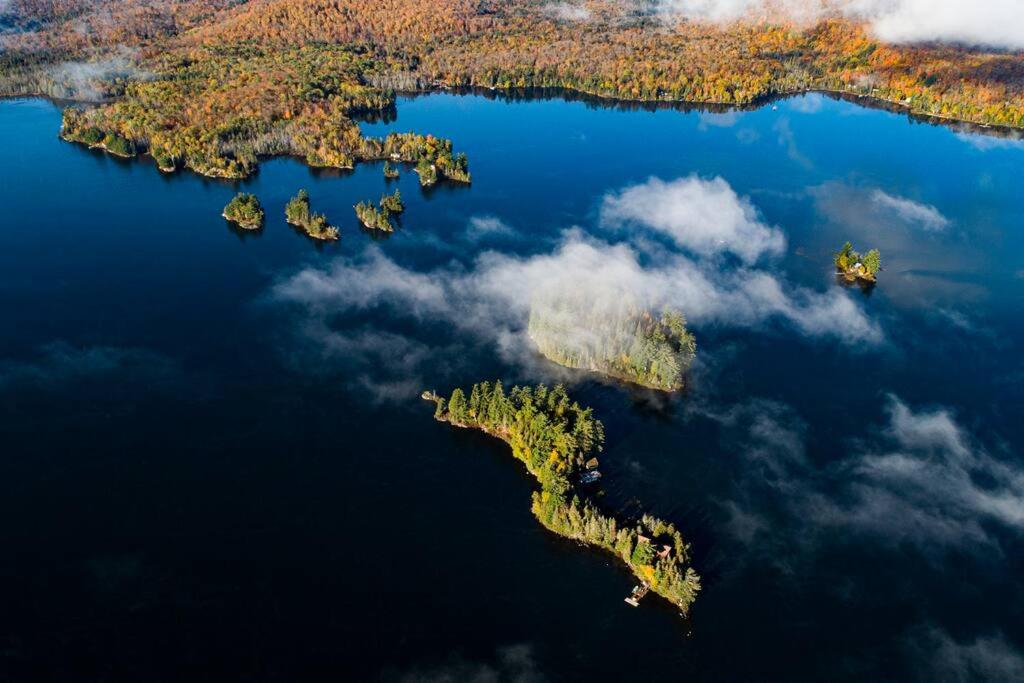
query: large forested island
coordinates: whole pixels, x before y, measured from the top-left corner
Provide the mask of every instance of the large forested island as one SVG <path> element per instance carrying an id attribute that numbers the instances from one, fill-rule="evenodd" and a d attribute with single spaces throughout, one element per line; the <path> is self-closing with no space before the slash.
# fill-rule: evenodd
<path id="1" fill-rule="evenodd" d="M 562 386 L 515 387 L 506 395 L 501 382 L 474 384 L 468 395 L 457 387 L 447 399 L 425 392 L 424 397 L 436 402 L 435 418 L 458 427 L 478 429 L 505 441 L 539 483 L 540 491 L 534 492 L 531 509 L 536 518 L 548 529 L 565 537 L 608 551 L 625 563 L 638 578 L 686 614 L 700 589 L 700 578 L 690 565 L 688 545 L 673 525 L 649 515 L 630 520 L 617 519 L 600 510 L 581 489 L 581 481 L 585 481 L 588 462 L 602 449 L 604 438 L 603 424 L 592 416 L 592 411 L 571 400 Z"/>
<path id="2" fill-rule="evenodd" d="M 683 389 L 685 372 L 689 369 L 696 351 L 696 343 L 692 334 L 687 331 L 685 319 L 678 311 L 667 308 L 659 315 L 622 300 L 613 301 L 562 292 L 537 299 L 531 308 L 528 329 L 529 336 L 544 356 L 566 367 L 590 370 L 654 389 L 673 391 Z"/>
<path id="3" fill-rule="evenodd" d="M 393 108 L 395 91 L 469 86 L 491 88 L 557 87 L 614 99 L 748 105 L 771 96 L 821 89 L 886 102 L 920 115 L 1010 127 L 1024 127 L 1024 55 L 941 43 L 886 45 L 862 22 L 826 12 L 803 24 L 773 12 L 725 23 L 666 18 L 654 11 L 658 3 L 623 0 L 577 0 L 555 3 L 528 0 L 185 0 L 169 3 L 130 0 L 9 0 L 0 7 L 0 95 L 40 94 L 63 98 L 107 100 L 99 108 L 67 109 L 63 137 L 126 155 L 148 152 L 165 171 L 185 167 L 206 175 L 234 178 L 250 175 L 261 155 L 296 154 L 312 166 L 349 167 L 361 160 L 387 160 L 412 164 L 426 186 L 441 178 L 469 181 L 468 164 L 448 141 L 421 134 L 374 139 L 362 136 L 355 117 Z"/>

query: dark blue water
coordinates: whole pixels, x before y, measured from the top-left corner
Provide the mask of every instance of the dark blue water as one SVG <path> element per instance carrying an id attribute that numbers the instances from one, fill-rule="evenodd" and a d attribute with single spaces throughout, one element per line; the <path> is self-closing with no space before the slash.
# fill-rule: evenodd
<path id="1" fill-rule="evenodd" d="M 160 174 L 149 161 L 121 161 L 57 140 L 60 111 L 44 101 L 0 103 L 0 207 L 0 681 L 452 680 L 1012 680 L 1024 674 L 1024 458 L 1024 322 L 1023 147 L 813 95 L 738 114 L 627 110 L 557 100 L 505 101 L 475 96 L 437 95 L 399 101 L 397 121 L 365 125 L 366 131 L 413 130 L 450 137 L 470 158 L 474 184 L 420 190 L 411 171 L 389 185 L 373 163 L 349 172 L 316 172 L 289 158 L 265 161 L 256 177 L 239 184 Z M 500 444 L 436 424 L 417 393 L 497 377 L 509 382 L 562 381 L 607 424 L 605 502 L 628 513 L 645 508 L 676 522 L 690 539 L 705 588 L 687 621 L 653 598 L 634 611 L 622 604 L 632 578 L 612 560 L 547 534 L 529 515 L 530 480 Z M 559 369 L 530 355 L 516 329 L 518 286 L 554 278 L 565 287 L 622 281 L 614 263 L 573 272 L 572 245 L 637 263 L 629 283 L 685 309 L 701 350 L 686 393 L 669 399 Z M 707 183 L 719 176 L 762 227 L 784 236 L 785 246 L 744 266 L 733 253 L 701 254 L 640 221 L 611 226 L 604 197 L 653 179 Z M 830 273 L 830 253 L 846 241 L 881 249 L 885 269 L 875 290 L 841 289 Z M 380 240 L 357 228 L 351 205 L 399 186 L 409 207 L 396 234 Z M 301 186 L 342 231 L 340 242 L 318 246 L 283 223 L 283 205 Z M 239 235 L 219 215 L 238 188 L 258 194 L 269 216 L 261 233 Z M 685 202 L 672 207 L 674 218 L 697 210 Z M 647 210 L 671 198 L 648 195 Z"/>

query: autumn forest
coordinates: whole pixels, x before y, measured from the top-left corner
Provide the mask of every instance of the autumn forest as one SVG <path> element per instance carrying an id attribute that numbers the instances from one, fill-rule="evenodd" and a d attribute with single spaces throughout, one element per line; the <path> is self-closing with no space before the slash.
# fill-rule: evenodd
<path id="1" fill-rule="evenodd" d="M 259 156 L 291 153 L 312 165 L 346 168 L 363 159 L 391 159 L 416 165 L 429 183 L 437 176 L 468 182 L 468 161 L 454 152 L 451 142 L 424 135 L 402 140 L 375 140 L 362 137 L 355 116 L 394 107 L 394 92 L 445 87 L 523 88 L 556 87 L 607 98 L 745 105 L 773 96 L 821 89 L 888 102 L 915 114 L 1007 127 L 1024 127 L 1024 59 L 1018 54 L 982 51 L 947 45 L 883 45 L 864 26 L 835 17 L 804 26 L 769 18 L 722 25 L 688 21 L 668 23 L 623 0 L 593 0 L 579 4 L 582 19 L 557 15 L 547 3 L 528 0 L 236 0 L 155 2 L 151 0 L 12 0 L 1 18 L 0 95 L 39 94 L 62 98 L 106 101 L 103 107 L 67 110 L 64 137 L 128 156 L 147 151 L 164 171 L 185 167 L 210 176 L 243 177 L 254 171 Z"/>

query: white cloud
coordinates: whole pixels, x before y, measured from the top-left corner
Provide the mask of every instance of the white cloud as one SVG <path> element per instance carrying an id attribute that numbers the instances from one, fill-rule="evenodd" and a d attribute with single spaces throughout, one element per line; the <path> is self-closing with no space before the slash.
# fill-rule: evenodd
<path id="1" fill-rule="evenodd" d="M 764 271 L 745 269 L 727 271 L 705 267 L 681 254 L 662 255 L 657 263 L 641 263 L 642 253 L 629 244 L 612 244 L 570 229 L 551 253 L 523 257 L 487 252 L 469 270 L 456 265 L 421 273 L 401 267 L 374 246 L 360 260 L 339 259 L 328 269 L 307 268 L 275 286 L 276 300 L 299 304 L 318 315 L 385 306 L 401 315 L 424 321 L 443 321 L 459 329 L 496 343 L 513 360 L 529 347 L 523 332 L 532 302 L 540 295 L 561 291 L 579 292 L 594 300 L 615 301 L 627 299 L 652 309 L 670 305 L 683 311 L 693 323 L 732 326 L 759 326 L 778 318 L 810 337 L 834 338 L 847 343 L 877 343 L 883 338 L 880 330 L 844 290 L 832 289 L 822 293 L 783 285 L 775 276 Z"/>
<path id="2" fill-rule="evenodd" d="M 883 40 L 895 43 L 937 40 L 989 45 L 1017 49 L 1024 48 L 1024 12 L 1018 0 L 981 0 L 969 3 L 962 0 L 875 0 L 868 2 L 863 1 L 852 3 L 849 9 L 856 13 L 861 5 L 867 5 L 866 15 L 870 18 L 875 34 Z"/>
<path id="3" fill-rule="evenodd" d="M 545 13 L 552 17 L 561 21 L 574 22 L 583 22 L 588 21 L 592 18 L 592 14 L 591 10 L 581 4 L 575 4 L 568 2 L 559 2 L 550 4 L 544 7 Z"/>
<path id="4" fill-rule="evenodd" d="M 643 226 L 668 235 L 679 246 L 701 256 L 709 256 L 722 253 L 733 253 L 748 264 L 755 262 L 763 255 L 783 253 L 786 243 L 785 237 L 779 229 L 764 224 L 757 211 L 747 198 L 738 196 L 728 183 L 720 177 L 708 180 L 693 176 L 667 182 L 653 177 L 643 183 L 606 196 L 601 211 L 601 223 L 610 226 Z"/>
<path id="5" fill-rule="evenodd" d="M 1002 553 L 998 532 L 1024 533 L 1024 471 L 1011 460 L 996 457 L 959 425 L 947 409 L 915 410 L 891 396 L 887 407 L 888 424 L 849 455 L 819 468 L 805 454 L 803 423 L 784 406 L 759 400 L 710 416 L 729 428 L 737 449 L 752 468 L 731 508 L 740 528 L 770 530 L 774 526 L 766 521 L 752 527 L 750 519 L 759 519 L 759 511 L 782 500 L 789 522 L 801 526 L 794 536 L 805 551 L 814 551 L 828 538 L 852 538 L 855 533 L 891 547 L 913 545 L 926 555 L 943 555 L 948 549 L 983 548 L 998 557 Z M 778 555 L 777 540 L 761 539 L 773 549 L 767 554 Z"/>
<path id="6" fill-rule="evenodd" d="M 916 526 L 944 531 L 951 530 L 964 537 L 988 538 L 980 523 L 989 520 L 1019 531 L 1024 531 L 1024 471 L 993 457 L 971 440 L 946 410 L 914 412 L 896 398 L 890 401 L 890 433 L 899 448 L 887 453 L 863 456 L 858 471 L 879 490 L 884 489 L 895 496 L 898 505 L 906 514 L 919 522 Z M 934 510 L 937 504 L 941 506 L 941 511 Z"/>
<path id="7" fill-rule="evenodd" d="M 792 98 L 787 103 L 788 109 L 795 112 L 803 114 L 817 114 L 824 108 L 824 99 L 820 94 L 812 93 Z"/>
<path id="8" fill-rule="evenodd" d="M 602 224 L 638 224 L 673 237 L 673 245 L 658 244 L 631 230 L 621 242 L 594 237 L 577 228 L 566 230 L 547 252 L 525 255 L 485 251 L 468 264 L 457 261 L 424 272 L 402 266 L 372 244 L 360 256 L 338 258 L 327 267 L 309 267 L 276 284 L 271 298 L 292 307 L 308 320 L 300 326 L 305 336 L 320 346 L 319 356 L 330 346 L 349 352 L 352 375 L 372 375 L 382 359 L 354 360 L 368 355 L 381 345 L 352 343 L 346 320 L 380 309 L 387 313 L 383 325 L 395 324 L 395 334 L 409 336 L 410 319 L 417 333 L 434 335 L 409 341 L 416 349 L 475 344 L 498 350 L 503 359 L 535 374 L 542 371 L 526 331 L 531 308 L 559 292 L 579 296 L 591 310 L 611 310 L 625 302 L 656 311 L 669 306 L 681 311 L 694 326 L 704 326 L 786 328 L 810 339 L 829 339 L 863 348 L 883 341 L 882 330 L 844 288 L 817 291 L 788 284 L 766 268 L 723 261 L 715 256 L 727 250 L 747 261 L 783 250 L 784 237 L 779 229 L 764 225 L 749 200 L 738 197 L 723 179 L 686 178 L 669 183 L 656 179 L 606 196 Z M 402 368 L 405 375 L 429 374 L 437 382 L 442 371 L 431 354 L 394 352 L 412 360 L 415 367 Z M 486 234 L 505 234 L 505 224 L 495 217 L 473 218 L 468 229 Z M 565 326 L 568 333 L 584 340 L 595 333 L 582 318 Z"/>
<path id="9" fill-rule="evenodd" d="M 768 14 L 783 15 L 797 21 L 812 21 L 824 16 L 839 14 L 868 21 L 875 35 L 882 40 L 895 43 L 926 41 L 959 42 L 1017 49 L 1024 49 L 1024 16 L 1018 0 L 980 0 L 971 4 L 958 0 L 794 0 L 657 0 L 657 10 L 666 16 L 722 22 L 743 18 L 755 18 Z"/>
<path id="10" fill-rule="evenodd" d="M 828 430 L 817 434 L 785 403 L 754 399 L 722 409 L 691 403 L 689 409 L 720 424 L 725 452 L 736 459 L 724 466 L 737 485 L 728 499 L 720 502 L 721 526 L 735 544 L 726 554 L 745 580 L 751 570 L 763 575 L 767 564 L 797 591 L 813 576 L 819 584 L 833 586 L 835 597 L 855 611 L 864 606 L 908 600 L 925 614 L 946 615 L 958 628 L 956 637 L 929 621 L 904 630 L 899 624 L 887 625 L 891 634 L 894 627 L 904 634 L 895 640 L 893 659 L 903 659 L 914 681 L 1022 681 L 1024 657 L 1017 645 L 991 626 L 991 619 L 1014 619 L 1021 596 L 1005 587 L 1017 584 L 1013 559 L 1024 534 L 1024 470 L 1012 452 L 993 452 L 944 408 L 913 408 L 896 397 L 889 397 L 880 425 L 867 424 L 859 440 L 842 443 L 834 440 Z M 928 592 L 915 592 L 914 585 L 929 586 L 925 591 L 944 590 L 945 606 L 975 604 L 979 595 L 1002 595 L 999 613 L 989 620 L 990 627 L 970 632 L 977 619 L 964 621 L 955 617 L 958 611 L 932 610 Z M 863 557 L 869 571 L 851 572 L 846 564 L 851 556 Z M 857 661 L 871 671 L 871 659 Z"/>
<path id="11" fill-rule="evenodd" d="M 428 273 L 421 273 L 403 268 L 387 257 L 378 247 L 367 249 L 367 256 L 364 261 L 357 263 L 342 259 L 336 260 L 329 269 L 307 268 L 275 286 L 275 295 L 280 299 L 300 303 L 317 310 L 332 309 L 365 309 L 384 304 L 400 303 L 407 312 L 421 318 L 440 314 L 447 309 L 445 280 Z"/>
<path id="12" fill-rule="evenodd" d="M 1011 149 L 1020 150 L 1024 149 L 1024 140 L 1016 134 L 1004 137 L 998 137 L 994 135 L 985 135 L 966 132 L 959 132 L 955 134 L 957 138 L 978 150 L 983 152 L 1000 149 Z"/>
<path id="13" fill-rule="evenodd" d="M 466 231 L 466 237 L 471 241 L 476 241 L 492 237 L 508 237 L 516 235 L 516 230 L 500 219 L 494 216 L 475 216 L 470 218 Z"/>
<path id="14" fill-rule="evenodd" d="M 723 112 L 698 112 L 698 130 L 702 131 L 706 131 L 713 127 L 716 128 L 731 128 L 737 125 L 744 117 L 744 113 L 734 110 Z"/>
<path id="15" fill-rule="evenodd" d="M 927 231 L 932 231 L 936 232 L 944 230 L 950 225 L 950 220 L 943 215 L 936 207 L 889 194 L 881 190 L 875 190 L 871 195 L 871 201 L 880 208 L 892 211 L 898 218 L 907 223 L 917 225 Z"/>

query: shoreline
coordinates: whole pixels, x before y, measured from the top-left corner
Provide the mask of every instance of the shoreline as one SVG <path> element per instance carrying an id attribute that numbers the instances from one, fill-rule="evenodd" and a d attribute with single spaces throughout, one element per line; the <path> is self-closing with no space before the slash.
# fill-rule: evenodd
<path id="1" fill-rule="evenodd" d="M 552 495 L 546 487 L 544 472 L 531 466 L 530 460 L 523 455 L 512 440 L 523 438 L 512 429 L 494 429 L 478 422 L 472 424 L 455 420 L 449 415 L 442 414 L 446 400 L 432 391 L 424 391 L 420 398 L 435 404 L 435 421 L 460 429 L 481 432 L 504 443 L 511 451 L 512 457 L 521 462 L 540 489 L 532 494 L 531 512 L 536 520 L 551 533 L 591 550 L 616 557 L 642 586 L 659 596 L 679 610 L 682 616 L 688 616 L 695 595 L 699 588 L 699 578 L 693 570 L 687 555 L 688 548 L 674 526 L 645 514 L 638 520 L 624 520 L 604 515 L 597 507 L 588 493 L 580 486 L 571 483 L 565 496 L 571 493 L 573 501 L 567 515 L 600 520 L 618 532 L 613 543 L 593 538 L 558 527 L 553 518 L 545 519 L 544 507 Z M 677 584 L 675 595 L 669 589 L 669 582 L 660 575 L 670 569 L 694 586 L 691 594 L 680 593 Z M 634 563 L 640 550 L 650 552 L 650 559 L 638 566 Z M 625 537 L 625 555 L 621 549 Z"/>
<path id="2" fill-rule="evenodd" d="M 240 222 L 240 221 L 230 218 L 225 212 L 222 212 L 222 217 L 233 225 L 237 226 L 241 229 L 249 231 L 257 231 L 262 228 L 262 221 L 257 223 Z"/>
<path id="3" fill-rule="evenodd" d="M 847 101 L 867 108 L 883 110 L 896 114 L 905 114 L 910 118 L 948 128 L 965 127 L 980 134 L 996 137 L 1016 137 L 1024 141 L 1024 125 L 1018 127 L 999 124 L 991 124 L 939 114 L 916 111 L 904 102 L 891 100 L 875 95 L 824 87 L 815 87 L 763 95 L 747 103 L 723 102 L 711 100 L 653 99 L 633 99 L 597 93 L 565 86 L 534 86 L 523 88 L 495 88 L 484 86 L 448 86 L 436 84 L 419 90 L 395 89 L 395 96 L 415 97 L 437 94 L 469 94 L 478 95 L 501 94 L 512 100 L 530 100 L 531 96 L 516 97 L 517 93 L 533 91 L 538 95 L 535 99 L 553 99 L 540 94 L 561 91 L 571 96 L 558 98 L 567 101 L 589 100 L 601 106 L 613 107 L 623 105 L 654 109 L 672 109 L 682 111 L 706 111 L 712 113 L 753 111 L 773 103 L 811 94 L 820 94 Z M 62 109 L 67 106 L 100 106 L 114 102 L 116 98 L 104 101 L 57 98 L 38 93 L 0 94 L 0 101 L 35 100 L 45 101 Z M 257 155 L 261 159 L 288 157 L 302 159 L 299 155 L 281 154 Z M 353 170 L 355 165 L 343 166 L 309 166 L 315 168 Z M 359 123 L 371 122 L 373 116 L 356 115 L 353 120 Z"/>
<path id="4" fill-rule="evenodd" d="M 596 93 L 565 86 L 535 86 L 523 88 L 495 88 L 484 86 L 448 86 L 436 84 L 420 90 L 395 90 L 396 96 L 415 97 L 439 94 L 498 96 L 514 101 L 558 99 L 569 102 L 584 101 L 601 107 L 614 108 L 619 107 L 652 110 L 666 109 L 684 112 L 694 111 L 723 114 L 727 113 L 756 111 L 774 103 L 810 94 L 819 94 L 867 108 L 905 115 L 912 120 L 951 129 L 960 129 L 986 136 L 1024 140 L 1024 125 L 1018 127 L 986 123 L 944 115 L 916 111 L 904 102 L 889 100 L 880 96 L 824 87 L 803 89 L 762 95 L 747 103 L 731 103 L 708 100 L 650 99 L 632 99 Z"/>
<path id="5" fill-rule="evenodd" d="M 912 121 L 942 127 L 952 131 L 1024 142 L 1024 126 L 1018 127 L 984 123 L 950 116 L 916 111 L 908 104 L 883 98 L 876 95 L 826 88 L 810 88 L 761 96 L 749 103 L 730 103 L 665 99 L 629 99 L 590 92 L 569 87 L 492 88 L 481 86 L 458 87 L 436 84 L 420 90 L 394 90 L 396 96 L 421 97 L 441 94 L 470 95 L 521 101 L 558 99 L 565 102 L 584 101 L 601 107 L 612 108 L 620 107 L 650 110 L 667 109 L 684 112 L 699 111 L 718 113 L 756 111 L 777 102 L 809 94 L 818 94 L 867 108 L 905 115 Z M 258 174 L 259 166 L 244 175 L 213 169 L 199 169 L 187 164 L 165 168 L 145 149 L 137 151 L 135 155 L 124 155 L 110 150 L 102 143 L 91 145 L 65 137 L 62 126 L 58 136 L 64 141 L 100 150 L 122 159 L 132 159 L 145 156 L 151 158 L 162 174 L 173 174 L 185 169 L 205 178 L 235 183 Z M 292 158 L 312 169 L 352 172 L 358 164 L 394 161 L 388 158 L 358 160 L 353 164 L 342 166 L 313 165 L 298 154 L 281 153 L 256 156 L 258 161 L 286 158 Z M 99 102 L 61 99 L 39 94 L 0 95 L 0 101 L 46 101 L 61 111 L 71 105 L 101 106 Z M 460 184 L 471 184 L 471 180 L 444 176 L 444 180 Z M 427 189 L 443 178 L 440 173 L 437 182 L 426 184 L 420 176 L 421 185 Z M 357 124 L 365 122 L 363 117 L 358 116 L 353 119 Z"/>

